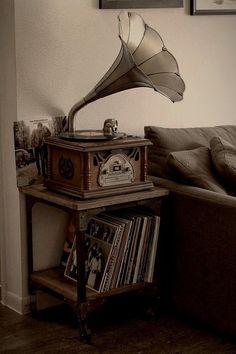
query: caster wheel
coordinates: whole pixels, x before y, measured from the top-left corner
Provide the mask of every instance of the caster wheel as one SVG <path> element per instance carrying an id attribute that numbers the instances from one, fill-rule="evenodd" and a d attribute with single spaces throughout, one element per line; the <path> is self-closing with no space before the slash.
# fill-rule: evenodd
<path id="1" fill-rule="evenodd" d="M 90 344 L 91 342 L 91 331 L 88 327 L 86 323 L 83 321 L 81 322 L 79 322 L 80 335 L 81 341 L 87 344 Z"/>
<path id="2" fill-rule="evenodd" d="M 81 333 L 80 337 L 81 341 L 87 344 L 91 344 L 91 340 L 92 340 L 91 336 L 91 332 L 89 331 L 87 332 L 85 332 Z"/>

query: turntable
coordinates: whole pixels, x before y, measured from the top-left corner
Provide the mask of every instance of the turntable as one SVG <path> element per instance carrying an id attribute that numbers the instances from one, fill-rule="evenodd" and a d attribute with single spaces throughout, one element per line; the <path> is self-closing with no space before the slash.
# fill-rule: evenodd
<path id="1" fill-rule="evenodd" d="M 148 26 L 138 14 L 122 12 L 119 16 L 119 37 L 121 41 L 121 49 L 116 59 L 108 71 L 94 88 L 94 89 L 72 107 L 68 116 L 68 130 L 57 137 L 50 137 L 46 139 L 48 151 L 48 175 L 44 184 L 48 188 L 84 199 L 119 194 L 151 188 L 153 184 L 147 180 L 147 149 L 151 142 L 147 139 L 127 135 L 118 131 L 118 122 L 114 119 L 106 119 L 102 130 L 75 130 L 75 114 L 86 105 L 96 100 L 121 91 L 133 88 L 142 87 L 151 88 L 167 97 L 173 102 L 182 100 L 185 87 L 183 80 L 180 76 L 177 62 L 171 53 L 167 50 L 161 37 L 154 29 Z"/>
<path id="2" fill-rule="evenodd" d="M 146 180 L 147 147 L 150 143 L 149 140 L 130 136 L 126 136 L 119 139 L 115 139 L 96 142 L 87 140 L 83 141 L 73 141 L 55 138 L 51 138 L 47 140 L 49 157 L 49 164 L 48 177 L 45 184 L 48 188 L 85 199 L 93 197 L 104 196 L 141 190 L 152 187 L 152 183 Z"/>

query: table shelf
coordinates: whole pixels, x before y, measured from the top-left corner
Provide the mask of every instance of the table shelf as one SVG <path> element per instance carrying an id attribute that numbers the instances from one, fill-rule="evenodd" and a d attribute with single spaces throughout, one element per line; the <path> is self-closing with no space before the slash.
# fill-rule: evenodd
<path id="1" fill-rule="evenodd" d="M 42 286 L 58 294 L 71 301 L 76 302 L 77 300 L 77 285 L 74 281 L 69 279 L 64 276 L 64 271 L 60 266 L 55 268 L 50 268 L 50 269 L 33 272 L 31 275 L 31 281 L 35 284 Z M 105 298 L 116 295 L 133 291 L 142 290 L 153 287 L 153 283 L 148 283 L 144 282 L 142 283 L 132 284 L 113 289 L 106 292 L 99 293 L 93 290 L 86 287 L 86 297 L 87 301 L 92 301 L 101 298 Z"/>

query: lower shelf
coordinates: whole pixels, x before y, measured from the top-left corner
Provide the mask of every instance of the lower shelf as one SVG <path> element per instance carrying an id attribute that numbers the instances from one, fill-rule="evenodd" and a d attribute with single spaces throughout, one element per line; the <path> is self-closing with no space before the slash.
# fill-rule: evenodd
<path id="1" fill-rule="evenodd" d="M 64 273 L 63 269 L 59 268 L 53 268 L 49 269 L 32 273 L 31 278 L 32 282 L 38 285 L 40 285 L 51 290 L 56 293 L 62 296 L 66 299 L 76 302 L 77 300 L 77 288 L 76 283 L 64 277 Z M 133 284 L 124 286 L 119 288 L 115 288 L 107 292 L 99 293 L 90 289 L 86 288 L 86 295 L 88 302 L 99 298 L 103 298 L 107 297 L 121 294 L 127 292 L 140 290 L 148 288 L 153 287 L 153 283 L 139 283 L 137 284 Z"/>

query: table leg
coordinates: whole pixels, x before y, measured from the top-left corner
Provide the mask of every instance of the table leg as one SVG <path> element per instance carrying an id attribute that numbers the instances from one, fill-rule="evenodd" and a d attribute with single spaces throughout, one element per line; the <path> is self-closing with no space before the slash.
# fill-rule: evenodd
<path id="1" fill-rule="evenodd" d="M 83 212 L 74 213 L 73 218 L 76 231 L 76 244 L 77 266 L 77 297 L 76 314 L 80 332 L 81 339 L 86 343 L 90 343 L 91 339 L 91 332 L 87 325 L 87 318 L 88 306 L 86 296 L 86 290 L 85 267 L 85 259 L 86 255 L 85 248 L 85 233 L 87 229 L 87 214 L 85 211 Z"/>
<path id="2" fill-rule="evenodd" d="M 82 302 L 84 303 L 78 303 L 77 306 L 76 311 L 77 321 L 79 328 L 80 333 L 80 337 L 82 341 L 88 344 L 91 343 L 91 331 L 88 326 L 87 323 L 87 319 L 88 307 L 86 302 Z"/>
<path id="3" fill-rule="evenodd" d="M 31 275 L 33 271 L 33 251 L 32 232 L 32 210 L 35 203 L 35 199 L 29 196 L 26 196 L 26 208 L 27 228 L 27 243 L 28 263 L 28 279 L 29 291 L 31 295 L 33 292 L 32 284 L 31 279 Z"/>

